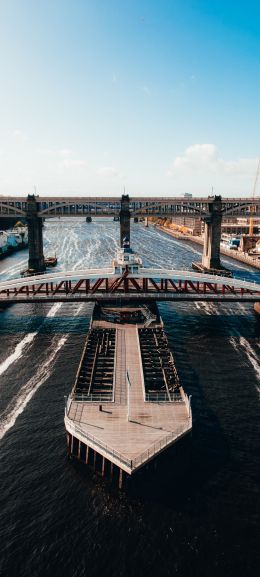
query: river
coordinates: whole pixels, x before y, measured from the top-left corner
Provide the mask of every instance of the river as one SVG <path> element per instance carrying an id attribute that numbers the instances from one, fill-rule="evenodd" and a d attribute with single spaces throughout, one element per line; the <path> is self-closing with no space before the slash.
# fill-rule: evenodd
<path id="1" fill-rule="evenodd" d="M 64 423 L 64 396 L 71 391 L 91 315 L 92 305 L 82 304 L 16 304 L 0 313 L 0 485 L 1 489 L 0 544 L 0 577 L 43 577 L 142 576 L 192 576 L 253 577 L 257 574 L 259 545 L 257 537 L 259 490 L 259 445 L 260 341 L 260 324 L 250 304 L 166 303 L 159 305 L 181 382 L 186 392 L 192 395 L 193 421 L 192 448 L 186 468 L 178 471 L 177 481 L 171 480 L 175 462 L 169 461 L 169 470 L 159 484 L 151 475 L 139 491 L 118 494 L 86 468 L 66 458 Z M 45 253 L 51 255 L 56 251 L 59 261 L 57 270 L 110 265 L 119 239 L 119 225 L 109 220 L 98 219 L 89 224 L 80 219 L 46 220 L 44 228 Z M 191 270 L 191 260 L 199 259 L 201 247 L 183 243 L 152 227 L 146 228 L 139 224 L 132 224 L 132 247 L 138 251 L 147 265 Z M 15 277 L 26 264 L 27 252 L 21 251 L 0 262 L 1 279 Z M 260 277 L 250 267 L 224 258 L 222 262 L 232 268 L 236 276 L 251 279 Z"/>

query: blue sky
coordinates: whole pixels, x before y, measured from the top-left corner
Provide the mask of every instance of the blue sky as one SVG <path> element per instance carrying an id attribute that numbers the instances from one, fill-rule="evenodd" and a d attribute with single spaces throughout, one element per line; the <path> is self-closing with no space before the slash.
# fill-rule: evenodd
<path id="1" fill-rule="evenodd" d="M 33 191 L 36 185 L 38 194 L 121 194 L 124 187 L 130 195 L 178 195 L 187 192 L 204 195 L 214 192 L 227 196 L 251 194 L 260 150 L 259 96 L 260 92 L 260 2 L 254 0 L 104 0 L 0 0 L 0 194 L 24 194 Z"/>

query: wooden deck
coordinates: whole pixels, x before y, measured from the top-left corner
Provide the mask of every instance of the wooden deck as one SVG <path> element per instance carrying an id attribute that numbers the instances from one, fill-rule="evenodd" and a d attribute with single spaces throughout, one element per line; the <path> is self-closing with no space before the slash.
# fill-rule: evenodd
<path id="1" fill-rule="evenodd" d="M 166 447 L 191 430 L 191 420 L 188 416 L 187 403 L 183 402 L 165 403 L 145 402 L 144 395 L 142 364 L 139 345 L 139 339 L 136 325 L 112 325 L 116 330 L 115 373 L 114 378 L 114 403 L 102 403 L 102 411 L 100 411 L 99 403 L 72 401 L 65 421 L 67 430 L 94 449 L 129 473 L 132 473 Z M 130 386 L 127 380 L 127 371 L 129 376 Z"/>

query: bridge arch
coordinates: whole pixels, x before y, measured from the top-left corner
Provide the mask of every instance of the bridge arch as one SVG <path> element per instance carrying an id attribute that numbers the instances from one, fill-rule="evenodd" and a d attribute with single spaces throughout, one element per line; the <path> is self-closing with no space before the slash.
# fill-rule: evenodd
<path id="1" fill-rule="evenodd" d="M 201 216 L 206 213 L 206 208 L 202 207 L 196 207 L 190 204 L 182 203 L 184 202 L 177 203 L 173 202 L 172 204 L 169 202 L 172 208 L 165 210 L 165 206 L 161 204 L 156 204 L 149 203 L 149 207 L 141 207 L 131 210 L 131 216 L 155 216 L 162 217 L 167 215 L 176 217 L 186 215 L 197 216 Z"/>
<path id="2" fill-rule="evenodd" d="M 26 211 L 22 210 L 15 206 L 12 206 L 11 204 L 0 201 L 0 216 L 6 217 L 11 216 L 12 218 L 13 214 L 10 214 L 10 212 L 15 213 L 14 216 L 20 216 L 25 217 L 27 216 Z M 2 210 L 3 208 L 4 210 L 4 211 Z"/>
<path id="3" fill-rule="evenodd" d="M 249 203 L 246 203 L 234 205 L 228 208 L 223 207 L 222 212 L 223 216 L 230 214 L 234 214 L 237 211 L 247 212 L 246 211 L 250 212 L 250 206 L 252 206 L 252 202 Z M 256 204 L 258 204 L 257 201 Z"/>

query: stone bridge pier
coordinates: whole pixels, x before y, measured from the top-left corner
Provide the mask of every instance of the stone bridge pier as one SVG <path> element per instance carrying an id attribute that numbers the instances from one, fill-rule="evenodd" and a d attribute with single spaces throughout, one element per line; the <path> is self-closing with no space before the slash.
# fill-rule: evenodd
<path id="1" fill-rule="evenodd" d="M 36 271 L 41 272 L 45 270 L 44 256 L 43 251 L 43 247 L 42 218 L 37 217 L 37 203 L 36 199 L 34 195 L 28 195 L 27 200 L 27 213 L 28 235 L 29 257 L 28 264 L 28 268 Z"/>
<path id="2" fill-rule="evenodd" d="M 222 205 L 221 196 L 215 196 L 214 201 L 209 204 L 209 214 L 202 218 L 205 224 L 204 239 L 204 243 L 202 261 L 202 266 L 208 269 L 221 269 L 220 254 L 221 231 L 222 213 Z"/>
<path id="3" fill-rule="evenodd" d="M 130 218 L 129 199 L 129 195 L 122 195 L 121 202 L 121 207 L 119 215 L 120 225 L 120 244 L 121 248 L 123 245 L 123 241 L 124 237 L 128 237 L 130 243 Z"/>

